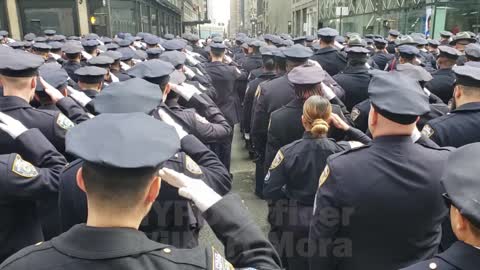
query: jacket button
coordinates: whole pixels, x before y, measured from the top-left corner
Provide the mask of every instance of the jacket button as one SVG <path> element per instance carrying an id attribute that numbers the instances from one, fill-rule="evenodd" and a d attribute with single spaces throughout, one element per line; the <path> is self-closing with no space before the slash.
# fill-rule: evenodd
<path id="1" fill-rule="evenodd" d="M 170 248 L 166 248 L 162 251 L 168 254 L 172 253 L 171 252 L 171 249 Z"/>
<path id="2" fill-rule="evenodd" d="M 429 264 L 429 268 L 433 270 L 436 269 L 437 269 L 437 264 L 432 262 L 432 263 Z"/>

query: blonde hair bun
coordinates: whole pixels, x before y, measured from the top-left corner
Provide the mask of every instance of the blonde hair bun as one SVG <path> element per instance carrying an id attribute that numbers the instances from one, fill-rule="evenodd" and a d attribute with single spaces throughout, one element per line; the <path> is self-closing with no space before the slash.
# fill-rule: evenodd
<path id="1" fill-rule="evenodd" d="M 317 137 L 323 135 L 327 133 L 329 129 L 329 124 L 323 119 L 322 119 L 318 118 L 320 119 L 315 119 L 312 124 L 311 133 L 315 136 Z"/>

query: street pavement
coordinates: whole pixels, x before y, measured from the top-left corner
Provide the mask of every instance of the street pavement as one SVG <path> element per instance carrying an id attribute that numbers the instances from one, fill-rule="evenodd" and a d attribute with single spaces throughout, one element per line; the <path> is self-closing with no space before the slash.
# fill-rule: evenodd
<path id="1" fill-rule="evenodd" d="M 259 225 L 263 232 L 267 233 L 269 226 L 266 219 L 268 210 L 266 202 L 255 197 L 254 190 L 254 175 L 255 165 L 252 160 L 249 159 L 248 151 L 245 150 L 244 146 L 244 142 L 239 131 L 239 126 L 236 125 L 232 149 L 231 172 L 233 175 L 233 192 L 239 195 L 242 199 L 242 201 L 250 213 L 255 222 Z M 210 228 L 206 225 L 200 234 L 200 244 L 206 246 L 213 246 L 219 251 L 223 251 L 223 246 L 216 238 Z"/>

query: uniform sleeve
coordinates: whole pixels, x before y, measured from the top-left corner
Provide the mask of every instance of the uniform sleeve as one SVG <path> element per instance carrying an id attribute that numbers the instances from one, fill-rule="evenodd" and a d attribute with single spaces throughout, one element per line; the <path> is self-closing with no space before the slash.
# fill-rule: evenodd
<path id="1" fill-rule="evenodd" d="M 338 182 L 335 178 L 335 172 L 332 171 L 328 164 L 320 177 L 318 190 L 315 198 L 313 214 L 312 220 L 310 225 L 309 240 L 309 245 L 315 250 L 322 249 L 322 252 L 316 252 L 310 259 L 311 269 L 336 269 L 335 264 L 335 257 L 333 253 L 333 249 L 337 233 L 340 228 L 340 222 L 331 218 L 334 215 L 342 217 L 342 211 L 339 200 L 339 186 Z"/>
<path id="2" fill-rule="evenodd" d="M 263 194 L 265 199 L 276 200 L 280 199 L 285 198 L 282 188 L 287 184 L 288 178 L 286 166 L 283 148 L 277 152 L 277 153 L 271 164 L 269 165 L 270 167 L 264 181 Z"/>
<path id="3" fill-rule="evenodd" d="M 75 102 L 72 98 L 68 97 L 65 97 L 56 103 L 57 106 L 63 114 L 64 114 L 71 120 L 76 124 L 78 124 L 85 121 L 90 119 L 90 118 L 84 108 Z"/>
<path id="4" fill-rule="evenodd" d="M 440 136 L 439 136 L 438 132 L 431 124 L 427 123 L 423 128 L 421 132 L 422 134 L 422 135 L 436 143 L 436 144 L 440 146 L 444 146 L 446 145 L 442 145 L 442 141 Z"/>
<path id="5" fill-rule="evenodd" d="M 52 126 L 54 137 L 52 144 L 56 147 L 59 152 L 64 153 L 65 153 L 65 137 L 68 130 L 75 126 L 75 124 L 66 116 L 63 113 L 59 112 L 54 115 Z"/>
<path id="6" fill-rule="evenodd" d="M 262 86 L 259 86 L 256 91 L 255 95 L 256 99 L 255 106 L 253 112 L 252 118 L 251 135 L 252 141 L 254 145 L 256 151 L 259 156 L 264 157 L 265 153 L 266 144 L 267 136 L 269 121 L 269 117 L 266 109 L 265 96 L 262 90 Z"/>
<path id="7" fill-rule="evenodd" d="M 334 92 L 337 97 L 342 100 L 344 100 L 345 94 L 345 90 L 330 76 L 327 72 L 326 75 L 324 83 L 330 86 Z"/>
<path id="8" fill-rule="evenodd" d="M 250 133 L 251 127 L 251 121 L 253 102 L 254 98 L 256 89 L 251 88 L 251 84 L 250 83 L 247 87 L 244 98 L 243 105 L 243 113 L 244 129 L 245 133 Z"/>
<path id="9" fill-rule="evenodd" d="M 371 142 L 371 138 L 369 137 L 364 133 L 358 129 L 351 127 L 346 133 L 346 140 L 349 141 L 357 141 L 363 144 L 368 144 Z"/>
<path id="10" fill-rule="evenodd" d="M 221 195 L 228 193 L 232 187 L 232 181 L 230 175 L 223 164 L 221 162 L 216 155 L 194 136 L 188 135 L 181 140 L 181 146 L 183 151 L 187 154 L 200 166 L 205 177 L 205 182 L 214 190 Z"/>
<path id="11" fill-rule="evenodd" d="M 59 179 L 59 175 L 61 171 L 67 163 L 65 159 L 45 137 L 36 129 L 30 129 L 19 136 L 14 142 L 18 145 L 19 153 L 17 154 L 6 155 L 7 160 L 3 160 L 4 180 L 0 181 L 0 193 L 3 193 L 5 197 L 10 197 L 18 199 L 33 199 L 44 198 L 50 196 L 58 191 Z"/>
<path id="12" fill-rule="evenodd" d="M 264 234 L 251 218 L 242 203 L 238 195 L 228 194 L 202 214 L 210 226 L 217 237 L 221 241 L 225 247 L 225 255 L 228 261 L 236 268 L 273 269 L 281 269 L 281 263 L 278 255 L 269 241 L 265 238 Z M 215 253 L 209 252 L 213 258 L 208 261 L 215 263 Z M 221 269 L 211 266 L 207 269 Z M 224 270 L 230 268 L 220 268 Z"/>
<path id="13" fill-rule="evenodd" d="M 195 114 L 196 121 L 194 121 L 195 125 L 195 130 L 197 130 L 200 137 L 199 139 L 205 143 L 214 143 L 225 139 L 229 137 L 232 131 L 232 127 L 229 124 L 222 113 L 219 109 L 215 104 L 211 104 L 204 99 L 198 95 L 194 95 L 191 99 L 187 104 L 192 107 L 197 111 L 199 115 Z"/>
<path id="14" fill-rule="evenodd" d="M 282 143 L 278 137 L 277 136 L 275 131 L 278 130 L 282 130 L 286 127 L 284 126 L 277 126 L 285 123 L 279 123 L 279 121 L 277 121 L 275 117 L 271 117 L 269 127 L 268 126 L 267 140 L 265 150 L 265 171 L 267 171 L 281 147 L 283 147 Z"/>

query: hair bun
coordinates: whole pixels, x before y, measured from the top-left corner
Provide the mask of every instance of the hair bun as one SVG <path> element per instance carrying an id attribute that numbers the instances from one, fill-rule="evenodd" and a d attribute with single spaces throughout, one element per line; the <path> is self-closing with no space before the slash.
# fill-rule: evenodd
<path id="1" fill-rule="evenodd" d="M 315 119 L 312 124 L 311 133 L 315 136 L 317 137 L 323 135 L 327 133 L 329 129 L 329 124 L 323 119 Z"/>

